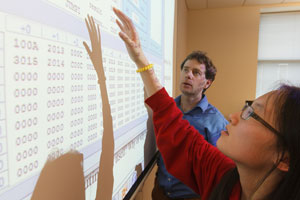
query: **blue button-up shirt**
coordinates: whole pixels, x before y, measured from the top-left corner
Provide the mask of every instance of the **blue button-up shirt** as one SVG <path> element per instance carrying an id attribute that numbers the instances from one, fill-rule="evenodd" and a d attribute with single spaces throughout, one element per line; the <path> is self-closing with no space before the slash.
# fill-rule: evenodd
<path id="1" fill-rule="evenodd" d="M 196 128 L 204 137 L 208 142 L 215 146 L 217 140 L 220 136 L 220 132 L 225 129 L 225 127 L 228 123 L 224 117 L 215 107 L 208 103 L 208 101 L 205 95 L 203 95 L 201 101 L 191 110 L 187 112 L 183 112 L 180 106 L 181 96 L 178 96 L 175 100 L 178 107 L 183 113 L 183 119 L 188 120 L 190 124 Z M 160 186 L 164 188 L 165 194 L 171 198 L 196 198 L 200 196 L 194 192 L 194 191 L 184 184 L 167 172 L 167 171 L 162 158 L 159 154 L 158 161 L 158 167 L 157 176 Z"/>

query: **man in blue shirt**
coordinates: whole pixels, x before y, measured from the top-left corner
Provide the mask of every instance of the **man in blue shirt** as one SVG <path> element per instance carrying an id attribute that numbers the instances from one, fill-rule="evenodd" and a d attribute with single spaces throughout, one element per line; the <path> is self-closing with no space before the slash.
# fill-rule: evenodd
<path id="1" fill-rule="evenodd" d="M 217 71 L 210 59 L 206 56 L 204 52 L 196 51 L 188 55 L 181 65 L 180 84 L 180 89 L 182 94 L 175 99 L 177 105 L 183 113 L 183 118 L 189 121 L 189 123 L 197 129 L 204 137 L 208 142 L 215 146 L 217 140 L 220 136 L 220 132 L 225 129 L 225 127 L 228 122 L 218 110 L 208 102 L 206 95 L 203 94 L 210 86 L 214 80 Z M 162 158 L 160 154 L 157 162 L 158 166 L 154 188 L 152 192 L 152 200 L 167 200 L 200 199 L 200 196 L 173 176 L 167 172 Z"/>

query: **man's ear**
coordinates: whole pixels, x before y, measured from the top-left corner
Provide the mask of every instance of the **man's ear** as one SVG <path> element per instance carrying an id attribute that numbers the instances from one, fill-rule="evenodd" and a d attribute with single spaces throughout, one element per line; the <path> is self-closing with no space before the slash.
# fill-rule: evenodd
<path id="1" fill-rule="evenodd" d="M 277 169 L 281 170 L 279 171 L 287 172 L 289 170 L 289 166 L 290 162 L 289 161 L 289 157 L 286 155 L 285 154 L 283 158 L 282 158 L 277 166 Z"/>
<path id="2" fill-rule="evenodd" d="M 209 88 L 212 83 L 212 80 L 208 79 L 207 78 L 206 83 L 204 88 L 207 89 Z"/>

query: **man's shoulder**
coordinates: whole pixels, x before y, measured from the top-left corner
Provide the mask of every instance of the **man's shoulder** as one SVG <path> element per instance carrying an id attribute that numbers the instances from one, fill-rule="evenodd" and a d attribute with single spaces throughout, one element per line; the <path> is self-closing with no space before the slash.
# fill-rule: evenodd
<path id="1" fill-rule="evenodd" d="M 222 119 L 226 120 L 226 119 L 222 113 L 214 106 L 212 104 L 208 103 L 207 110 L 206 108 L 205 113 L 213 115 L 214 118 L 218 119 Z"/>
<path id="2" fill-rule="evenodd" d="M 220 111 L 213 105 L 208 102 L 207 108 L 206 111 L 212 113 L 221 114 L 222 115 Z"/>

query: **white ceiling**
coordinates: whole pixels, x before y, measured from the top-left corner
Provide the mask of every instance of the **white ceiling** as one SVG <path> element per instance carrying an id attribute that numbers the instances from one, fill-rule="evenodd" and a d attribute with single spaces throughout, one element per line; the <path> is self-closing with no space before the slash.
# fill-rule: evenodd
<path id="1" fill-rule="evenodd" d="M 230 7 L 249 6 L 259 5 L 278 4 L 296 3 L 300 3 L 300 0 L 185 0 L 187 5 L 188 9 L 200 9 L 211 8 Z"/>

